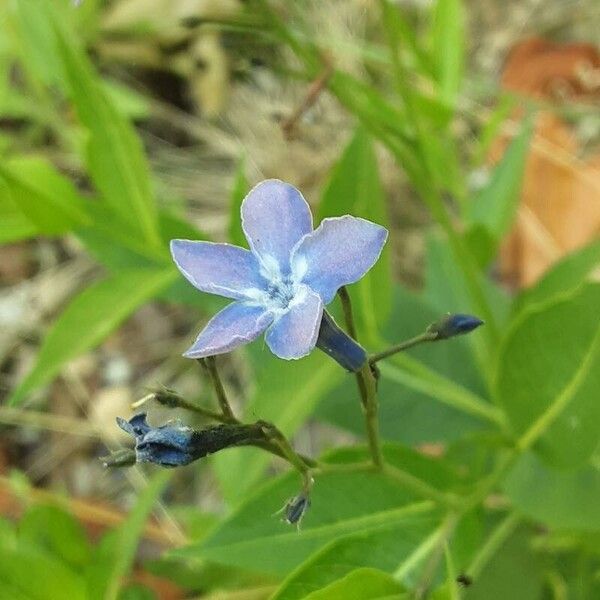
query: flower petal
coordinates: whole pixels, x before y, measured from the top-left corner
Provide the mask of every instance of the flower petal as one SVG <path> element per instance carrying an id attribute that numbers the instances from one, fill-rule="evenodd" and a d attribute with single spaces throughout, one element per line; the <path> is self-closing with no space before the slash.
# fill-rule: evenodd
<path id="1" fill-rule="evenodd" d="M 241 302 L 235 302 L 230 304 L 214 316 L 202 331 L 192 346 L 185 352 L 183 356 L 196 359 L 228 352 L 239 346 L 250 342 L 257 338 L 273 321 L 273 315 L 260 306 Z"/>
<path id="2" fill-rule="evenodd" d="M 244 292 L 254 289 L 265 289 L 266 283 L 259 271 L 259 265 L 254 255 L 249 251 L 239 247 L 221 243 L 176 239 L 171 241 L 170 247 L 173 260 L 180 271 L 194 286 L 202 291 L 235 299 L 246 299 L 250 294 Z"/>
<path id="3" fill-rule="evenodd" d="M 290 273 L 290 256 L 293 248 L 302 237 L 312 231 L 312 217 L 309 206 L 299 191 L 292 185 L 273 179 L 261 182 L 250 191 L 243 201 L 241 208 L 242 226 L 250 247 L 270 274 L 277 275 L 277 269 L 282 276 Z"/>
<path id="4" fill-rule="evenodd" d="M 324 304 L 331 302 L 340 286 L 359 281 L 375 263 L 379 257 L 387 238 L 388 233 L 385 228 L 362 218 L 346 216 L 324 219 L 317 229 L 300 241 L 292 256 L 292 270 L 295 278 L 309 286 L 321 296 Z"/>
<path id="5" fill-rule="evenodd" d="M 269 329 L 265 337 L 267 343 L 272 352 L 279 357 L 285 359 L 297 359 L 309 354 L 316 344 L 323 310 L 323 303 L 320 296 L 304 285 L 303 290 L 287 311 L 280 316 Z"/>

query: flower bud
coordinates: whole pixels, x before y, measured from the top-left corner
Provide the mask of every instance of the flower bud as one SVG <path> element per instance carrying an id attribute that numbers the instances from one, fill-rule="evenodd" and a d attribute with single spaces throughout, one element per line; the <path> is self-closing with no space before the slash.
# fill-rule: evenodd
<path id="1" fill-rule="evenodd" d="M 462 335 L 472 331 L 484 323 L 482 320 L 474 316 L 465 314 L 449 314 L 438 321 L 430 325 L 426 331 L 431 334 L 435 335 L 434 340 L 447 339 L 458 335 Z"/>
<path id="2" fill-rule="evenodd" d="M 367 360 L 367 354 L 364 348 L 338 326 L 332 316 L 324 310 L 316 346 L 338 362 L 342 367 L 351 372 L 357 372 L 362 368 Z"/>
<path id="3" fill-rule="evenodd" d="M 281 511 L 284 515 L 282 520 L 289 524 L 295 524 L 299 527 L 301 521 L 305 513 L 310 506 L 310 499 L 307 492 L 302 492 L 297 495 L 289 499 Z"/>

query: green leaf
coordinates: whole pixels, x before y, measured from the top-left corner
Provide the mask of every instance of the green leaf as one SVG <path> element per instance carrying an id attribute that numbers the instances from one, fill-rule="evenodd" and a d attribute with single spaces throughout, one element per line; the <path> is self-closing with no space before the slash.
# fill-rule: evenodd
<path id="1" fill-rule="evenodd" d="M 176 269 L 155 270 L 124 271 L 91 285 L 74 298 L 53 324 L 45 337 L 33 367 L 13 392 L 9 400 L 10 405 L 20 404 L 31 391 L 49 382 L 68 361 L 103 341 L 118 325 L 141 305 L 172 283 L 177 275 Z"/>
<path id="2" fill-rule="evenodd" d="M 600 304 L 600 284 L 588 284 L 570 293 L 557 297 L 544 304 L 537 304 L 524 311 L 512 326 L 501 349 L 496 380 L 496 397 L 508 416 L 515 433 L 519 436 L 519 447 L 523 450 L 532 446 L 552 463 L 572 467 L 582 464 L 596 448 L 600 440 L 600 405 L 597 401 L 597 391 L 600 386 L 600 322 L 597 317 Z"/>
<path id="3" fill-rule="evenodd" d="M 523 291 L 516 299 L 513 306 L 513 312 L 515 313 L 534 304 L 547 301 L 552 297 L 561 293 L 567 292 L 578 286 L 597 269 L 600 268 L 600 239 L 586 246 L 567 255 L 558 262 L 533 286 Z"/>
<path id="4" fill-rule="evenodd" d="M 19 542 L 17 546 L 7 544 L 5 540 L 0 539 L 0 597 L 8 599 L 29 600 L 46 600 L 50 598 L 58 600 L 88 600 L 85 590 L 85 583 L 79 574 L 69 568 L 59 560 L 27 542 Z"/>
<path id="5" fill-rule="evenodd" d="M 517 509 L 526 515 L 551 528 L 584 530 L 589 531 L 600 531 L 600 470 L 597 465 L 586 465 L 577 470 L 568 470 L 556 469 L 546 464 L 533 453 L 526 453 L 519 460 L 507 476 L 503 484 L 503 490 Z"/>
<path id="6" fill-rule="evenodd" d="M 175 552 L 177 556 L 203 558 L 225 564 L 262 572 L 283 575 L 303 562 L 308 556 L 339 536 L 404 521 L 408 516 L 423 515 L 432 510 L 432 504 L 428 502 L 413 502 L 417 499 L 395 480 L 389 476 L 366 467 L 355 471 L 342 470 L 319 474 L 311 495 L 311 507 L 303 519 L 301 536 L 296 529 L 272 517 L 289 498 L 297 494 L 301 484 L 296 473 L 290 473 L 269 481 L 256 492 L 246 497 L 243 503 L 203 542 Z"/>
<path id="7" fill-rule="evenodd" d="M 48 10 L 48 18 L 53 19 L 58 52 L 70 89 L 71 97 L 81 121 L 88 131 L 87 164 L 94 183 L 116 215 L 130 226 L 131 229 L 153 246 L 159 243 L 157 212 L 151 184 L 149 166 L 140 141 L 131 125 L 115 107 L 107 95 L 85 53 L 74 41 L 74 37 L 68 33 L 53 11 Z"/>
<path id="8" fill-rule="evenodd" d="M 433 529 L 435 522 L 432 516 L 414 515 L 409 514 L 398 520 L 390 521 L 377 528 L 366 531 L 353 533 L 332 541 L 302 564 L 285 579 L 273 600 L 298 600 L 330 583 L 350 574 L 357 568 L 364 567 L 390 572 L 394 572 L 403 561 L 410 557 L 423 538 Z M 395 593 L 402 589 L 398 586 Z"/>
<path id="9" fill-rule="evenodd" d="M 485 266 L 494 257 L 501 239 L 509 230 L 515 218 L 518 206 L 530 141 L 533 130 L 533 120 L 529 117 L 523 124 L 520 132 L 512 141 L 499 163 L 494 169 L 489 182 L 471 202 L 467 215 L 467 221 L 470 226 L 467 236 L 473 252 L 479 259 L 480 265 Z M 489 237 L 485 246 L 483 234 L 477 234 L 477 227 L 483 227 Z"/>
<path id="10" fill-rule="evenodd" d="M 449 103 L 454 103 L 460 87 L 464 65 L 465 45 L 465 18 L 464 9 L 461 0 L 437 0 L 434 8 L 433 21 L 433 54 L 440 94 L 441 98 Z"/>
<path id="11" fill-rule="evenodd" d="M 80 197 L 72 183 L 54 169 L 54 167 L 41 158 L 33 157 L 26 157 L 3 162 L 0 166 L 0 176 L 4 181 L 15 205 L 32 224 L 33 222 L 40 234 L 51 235 L 62 234 L 74 228 L 89 222 L 84 199 Z"/>
<path id="12" fill-rule="evenodd" d="M 347 600 L 351 598 L 355 600 L 401 600 L 407 597 L 402 586 L 390 575 L 381 570 L 370 568 L 358 568 L 339 579 L 314 592 L 302 597 L 306 600 Z M 298 596 L 279 592 L 275 595 L 273 600 L 288 598 L 301 598 Z M 346 544 L 342 544 L 344 551 L 347 547 L 347 540 Z M 376 544 L 378 540 L 373 540 Z"/>
<path id="13" fill-rule="evenodd" d="M 230 208 L 228 232 L 229 241 L 235 245 L 246 247 L 247 243 L 241 224 L 241 203 L 249 191 L 250 187 L 245 174 L 246 160 L 242 157 L 238 163 L 238 167 L 236 171 L 230 198 Z"/>
<path id="14" fill-rule="evenodd" d="M 149 481 L 145 489 L 139 494 L 137 502 L 126 519 L 99 548 L 96 556 L 87 574 L 89 600 L 116 600 L 124 578 L 132 567 L 137 547 L 147 520 L 155 504 L 172 476 L 172 471 L 163 470 L 155 474 Z"/>
<path id="15" fill-rule="evenodd" d="M 33 78 L 46 85 L 52 85 L 62 89 L 63 81 L 60 60 L 56 55 L 54 44 L 55 40 L 50 21 L 43 2 L 36 0 L 19 0 L 8 3 L 9 8 L 7 12 L 8 24 L 13 26 L 8 30 L 14 37 L 12 48 L 18 55 L 25 67 L 25 71 L 29 79 Z"/>
<path id="16" fill-rule="evenodd" d="M 85 566 L 91 555 L 90 546 L 85 531 L 78 521 L 69 513 L 56 506 L 46 505 L 33 505 L 19 521 L 19 533 L 20 539 L 27 540 L 33 545 L 46 550 L 55 557 L 61 559 L 66 565 L 76 569 Z"/>
<path id="17" fill-rule="evenodd" d="M 530 545 L 530 532 L 523 528 L 516 531 L 502 546 L 494 555 L 482 572 L 463 592 L 463 600 L 528 600 L 540 600 L 542 593 L 544 570 L 540 557 L 534 553 Z"/>
<path id="18" fill-rule="evenodd" d="M 384 191 L 379 178 L 377 161 L 371 139 L 363 129 L 359 128 L 344 151 L 340 160 L 333 170 L 331 177 L 324 190 L 318 210 L 318 220 L 328 217 L 350 214 L 370 220 L 389 228 Z M 391 283 L 390 251 L 388 242 L 378 261 L 365 277 L 349 288 L 353 299 L 359 329 L 368 340 L 377 339 L 379 329 L 385 322 L 390 314 L 392 298 Z"/>
<path id="19" fill-rule="evenodd" d="M 298 361 L 283 361 L 271 354 L 262 341 L 258 341 L 249 348 L 255 375 L 254 390 L 244 410 L 247 420 L 264 419 L 275 423 L 279 429 L 289 436 L 295 433 L 298 429 L 311 415 L 316 405 L 328 391 L 338 383 L 345 375 L 342 369 L 328 357 L 316 350 L 309 356 Z M 245 497 L 249 488 L 262 476 L 272 459 L 269 455 L 257 449 L 239 448 L 215 456 L 213 460 L 221 485 L 221 489 L 228 501 L 233 502 Z"/>
<path id="20" fill-rule="evenodd" d="M 0 244 L 12 243 L 37 236 L 38 231 L 36 227 L 16 206 L 9 191 L 8 185 L 0 179 Z"/>
<path id="21" fill-rule="evenodd" d="M 157 600 L 157 596 L 153 591 L 146 587 L 140 584 L 134 583 L 126 586 L 121 590 L 118 596 L 118 600 Z"/>

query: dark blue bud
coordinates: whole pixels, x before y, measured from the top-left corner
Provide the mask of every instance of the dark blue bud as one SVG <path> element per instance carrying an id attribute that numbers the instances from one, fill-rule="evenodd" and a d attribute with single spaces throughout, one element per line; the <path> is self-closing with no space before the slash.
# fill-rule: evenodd
<path id="1" fill-rule="evenodd" d="M 196 430 L 178 423 L 168 424 L 155 428 L 148 425 L 146 421 L 146 413 L 134 415 L 129 421 L 117 417 L 117 422 L 120 427 L 135 438 L 135 450 L 137 462 L 151 462 L 167 467 L 181 466 L 228 447 L 249 444 L 265 438 L 257 425 L 220 425 L 201 430 Z"/>
<path id="2" fill-rule="evenodd" d="M 324 310 L 316 346 L 338 362 L 342 367 L 351 372 L 357 372 L 363 367 L 367 360 L 367 354 L 364 348 L 338 326 L 332 316 Z"/>
<path id="3" fill-rule="evenodd" d="M 431 325 L 427 328 L 427 332 L 435 335 L 434 340 L 446 339 L 452 337 L 468 333 L 485 323 L 482 320 L 474 316 L 465 314 L 450 314 Z"/>
<path id="4" fill-rule="evenodd" d="M 280 512 L 284 512 L 283 521 L 289 524 L 295 524 L 299 526 L 304 515 L 310 506 L 310 499 L 307 493 L 302 492 L 288 500 L 286 504 Z"/>

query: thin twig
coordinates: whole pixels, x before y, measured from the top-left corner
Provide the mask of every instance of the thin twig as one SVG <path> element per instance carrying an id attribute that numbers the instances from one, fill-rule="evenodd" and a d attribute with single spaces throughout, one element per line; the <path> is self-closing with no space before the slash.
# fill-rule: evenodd
<path id="1" fill-rule="evenodd" d="M 303 100 L 298 107 L 294 110 L 292 114 L 282 122 L 281 127 L 286 139 L 290 140 L 293 136 L 294 129 L 304 114 L 315 104 L 322 92 L 326 89 L 328 81 L 333 72 L 333 67 L 329 60 L 324 59 L 324 68 L 320 75 L 311 83 Z"/>

